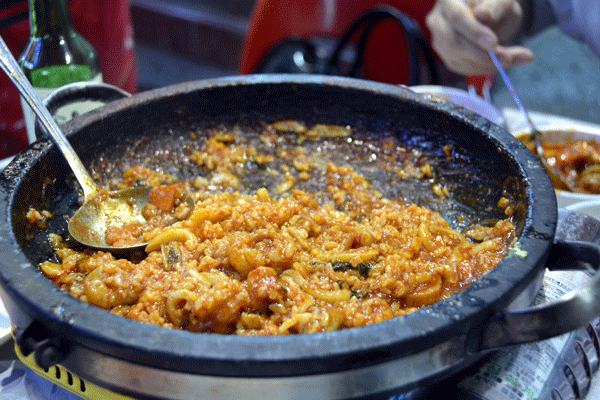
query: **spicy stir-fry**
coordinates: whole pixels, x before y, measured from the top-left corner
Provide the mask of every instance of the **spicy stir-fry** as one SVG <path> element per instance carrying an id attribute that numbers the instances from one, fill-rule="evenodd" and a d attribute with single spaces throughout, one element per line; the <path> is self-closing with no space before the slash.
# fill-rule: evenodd
<path id="1" fill-rule="evenodd" d="M 549 165 L 553 168 L 553 171 L 564 179 L 577 192 L 591 194 L 600 194 L 600 144 L 594 141 L 586 140 L 573 140 L 562 142 L 557 142 L 547 139 L 542 142 L 542 146 Z M 533 152 L 533 143 L 529 142 L 525 136 L 522 140 Z"/>
<path id="2" fill-rule="evenodd" d="M 165 225 L 158 224 L 150 230 L 125 229 L 110 232 L 112 242 L 135 242 L 138 231 L 149 244 L 142 259 L 116 258 L 113 254 L 74 247 L 65 236 L 49 235 L 58 259 L 42 263 L 41 270 L 51 280 L 75 297 L 123 316 L 166 327 L 201 332 L 267 335 L 317 332 L 362 326 L 403 315 L 441 300 L 469 285 L 499 263 L 514 240 L 515 227 L 510 218 L 511 201 L 503 197 L 499 205 L 508 217 L 493 224 L 472 226 L 461 232 L 451 227 L 437 212 L 382 195 L 356 165 L 362 163 L 379 170 L 387 168 L 395 179 L 429 179 L 433 173 L 429 164 L 418 165 L 414 154 L 384 141 L 377 147 L 362 142 L 355 147 L 349 127 L 316 126 L 310 129 L 298 123 L 284 122 L 265 126 L 252 143 L 249 133 L 221 130 L 209 132 L 202 147 L 188 156 L 197 170 L 197 177 L 183 182 L 165 172 L 138 166 L 128 170 L 116 186 L 151 185 L 162 187 L 151 200 L 147 216 L 174 214 Z M 181 187 L 190 193 L 196 203 L 192 210 L 178 200 Z M 331 157 L 347 146 L 350 163 L 339 164 Z M 309 153 L 302 144 L 319 141 Z M 439 196 L 447 195 L 445 188 L 434 187 Z M 362 155 L 354 150 L 369 147 Z M 267 179 L 255 182 L 260 174 Z"/>

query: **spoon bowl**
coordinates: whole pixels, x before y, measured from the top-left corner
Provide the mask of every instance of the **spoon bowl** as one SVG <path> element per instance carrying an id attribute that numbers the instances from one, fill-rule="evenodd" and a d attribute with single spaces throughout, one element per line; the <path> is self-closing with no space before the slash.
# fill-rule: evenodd
<path id="1" fill-rule="evenodd" d="M 123 252 L 145 247 L 146 243 L 142 243 L 131 246 L 121 247 L 112 246 L 107 243 L 107 231 L 112 227 L 120 227 L 135 224 L 143 224 L 146 220 L 142 213 L 144 207 L 149 201 L 149 195 L 152 187 L 144 186 L 107 193 L 101 193 L 84 203 L 84 206 L 80 207 L 69 220 L 68 228 L 70 234 L 76 241 L 99 250 L 115 252 Z"/>
<path id="2" fill-rule="evenodd" d="M 40 123 L 42 130 L 50 136 L 64 156 L 83 190 L 84 196 L 84 202 L 69 221 L 69 232 L 74 239 L 84 245 L 101 250 L 119 253 L 141 249 L 145 247 L 147 243 L 138 243 L 128 246 L 118 247 L 109 245 L 106 240 L 107 228 L 135 223 L 143 223 L 145 219 L 142 214 L 142 210 L 149 200 L 150 187 L 142 187 L 107 193 L 101 190 L 94 181 L 42 101 L 37 95 L 2 38 L 0 38 L 0 66 L 32 108 Z"/>

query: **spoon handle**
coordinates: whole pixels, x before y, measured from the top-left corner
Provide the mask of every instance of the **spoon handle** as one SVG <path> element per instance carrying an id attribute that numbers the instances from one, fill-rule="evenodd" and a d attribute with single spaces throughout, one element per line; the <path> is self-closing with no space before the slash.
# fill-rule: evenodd
<path id="1" fill-rule="evenodd" d="M 564 179 L 555 173 L 549 164 L 544 154 L 544 150 L 542 146 L 542 133 L 537 129 L 530 116 L 527 110 L 522 103 L 505 71 L 495 54 L 491 51 L 489 51 L 489 55 L 496 67 L 506 85 L 511 93 L 514 100 L 520 110 L 525 117 L 530 130 L 532 138 L 534 139 L 535 153 L 545 168 L 555 188 L 557 189 L 574 192 L 574 188 Z"/>
<path id="2" fill-rule="evenodd" d="M 519 109 L 525 117 L 530 129 L 534 131 L 538 131 L 537 130 L 527 110 L 522 103 L 518 95 L 506 73 L 495 54 L 491 51 L 489 51 L 489 55 L 495 65 L 512 96 Z"/>
<path id="3" fill-rule="evenodd" d="M 82 187 L 84 193 L 85 199 L 89 199 L 97 193 L 99 189 L 72 147 L 49 112 L 35 92 L 2 38 L 0 36 L 0 66 L 25 99 L 36 115 L 40 120 L 42 129 L 52 138 L 65 157 L 75 176 Z"/>

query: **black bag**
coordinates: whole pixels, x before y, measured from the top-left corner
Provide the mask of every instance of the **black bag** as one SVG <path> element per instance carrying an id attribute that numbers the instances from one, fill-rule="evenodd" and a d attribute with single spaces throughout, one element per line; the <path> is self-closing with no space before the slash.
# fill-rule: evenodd
<path id="1" fill-rule="evenodd" d="M 412 18 L 396 8 L 389 6 L 382 6 L 370 10 L 357 19 L 338 41 L 321 37 L 314 37 L 309 39 L 295 38 L 288 38 L 273 46 L 253 73 L 306 73 L 344 76 L 361 78 L 365 49 L 369 37 L 374 28 L 380 23 L 391 19 L 397 22 L 405 34 L 408 50 L 409 80 L 408 85 L 416 85 L 426 83 L 437 85 L 440 81 L 433 53 L 418 23 Z M 429 75 L 426 81 L 423 76 L 423 65 L 425 65 Z M 356 34 L 360 35 L 355 43 L 352 40 Z"/>

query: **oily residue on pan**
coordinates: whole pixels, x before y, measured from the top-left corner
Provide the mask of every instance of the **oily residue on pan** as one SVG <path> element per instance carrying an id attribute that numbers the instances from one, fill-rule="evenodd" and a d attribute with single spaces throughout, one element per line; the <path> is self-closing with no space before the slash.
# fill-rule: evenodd
<path id="1" fill-rule="evenodd" d="M 109 153 L 98 157 L 91 166 L 96 178 L 112 190 L 134 185 L 156 185 L 160 194 L 152 205 L 179 216 L 140 234 L 150 241 L 145 254 L 119 259 L 110 254 L 73 247 L 66 237 L 49 235 L 59 261 L 42 262 L 41 269 L 53 281 L 74 296 L 120 315 L 161 326 L 203 332 L 263 335 L 318 332 L 367 325 L 408 313 L 443 299 L 474 282 L 501 261 L 514 239 L 515 229 L 510 216 L 515 205 L 509 197 L 499 196 L 497 207 L 500 218 L 475 222 L 458 207 L 450 207 L 451 225 L 438 213 L 407 201 L 422 196 L 426 204 L 441 207 L 451 198 L 453 189 L 437 172 L 465 162 L 451 144 L 425 150 L 404 147 L 394 135 L 385 133 L 373 136 L 347 125 L 307 125 L 293 121 L 281 121 L 256 128 L 238 126 L 195 129 L 179 134 L 172 130 L 167 141 L 148 138 L 134 139 L 116 151 L 127 156 L 116 163 Z M 195 210 L 187 210 L 176 202 L 179 185 L 192 193 L 196 202 Z M 116 238 L 132 231 L 112 232 Z"/>

